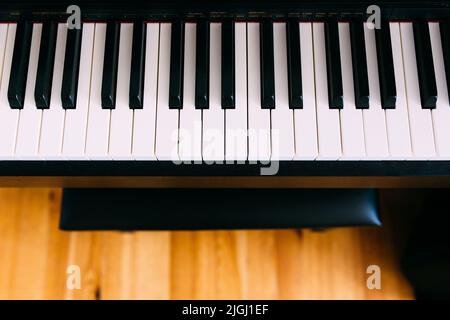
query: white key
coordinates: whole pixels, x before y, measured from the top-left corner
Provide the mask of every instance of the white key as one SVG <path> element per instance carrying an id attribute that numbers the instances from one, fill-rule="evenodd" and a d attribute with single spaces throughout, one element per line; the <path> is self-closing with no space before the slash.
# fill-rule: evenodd
<path id="1" fill-rule="evenodd" d="M 202 148 L 202 155 L 203 159 L 207 164 L 216 161 L 224 161 L 225 150 L 224 149 L 225 142 L 224 131 L 224 111 L 221 107 L 221 23 L 210 23 L 210 59 L 209 82 L 210 88 L 209 95 L 209 109 L 202 110 L 203 129 L 202 133 L 203 137 Z"/>
<path id="2" fill-rule="evenodd" d="M 106 23 L 95 23 L 95 31 L 93 55 L 91 79 L 90 97 L 89 106 L 87 129 L 86 146 L 85 153 L 88 158 L 94 160 L 105 160 L 110 159 L 110 155 L 108 153 L 109 137 L 109 133 L 111 113 L 111 109 L 102 109 L 101 104 L 101 93 L 104 55 L 105 45 L 106 27 Z"/>
<path id="3" fill-rule="evenodd" d="M 248 161 L 270 161 L 271 153 L 270 128 L 270 109 L 261 109 L 260 66 L 260 28 L 259 23 L 248 23 L 247 26 L 248 55 L 247 59 L 248 77 L 248 138 L 249 148 Z"/>
<path id="4" fill-rule="evenodd" d="M 15 157 L 20 159 L 29 160 L 40 159 L 38 152 L 39 148 L 39 141 L 42 116 L 43 111 L 37 108 L 35 104 L 34 94 L 39 54 L 42 29 L 42 24 L 36 22 L 33 26 L 30 54 L 27 78 L 24 105 L 23 109 L 20 111 L 15 152 Z"/>
<path id="5" fill-rule="evenodd" d="M 117 81 L 116 102 L 115 109 L 111 110 L 110 136 L 109 139 L 109 154 L 113 160 L 128 160 L 132 159 L 131 152 L 133 121 L 133 110 L 129 106 L 129 94 L 130 80 L 133 28 L 133 23 L 122 23 L 120 27 L 120 41 L 119 46 L 118 69 Z"/>
<path id="6" fill-rule="evenodd" d="M 143 109 L 134 109 L 133 145 L 132 151 L 133 157 L 137 160 L 156 160 L 155 153 L 155 132 L 156 110 L 156 104 L 158 81 L 158 63 L 159 23 L 147 23 L 145 62 L 144 89 Z"/>
<path id="7" fill-rule="evenodd" d="M 318 154 L 317 131 L 315 90 L 314 77 L 314 63 L 313 48 L 312 27 L 311 23 L 305 23 L 303 22 L 299 24 L 300 32 L 300 49 L 301 59 L 302 81 L 303 108 L 294 110 L 295 151 L 295 160 L 314 160 Z"/>
<path id="8" fill-rule="evenodd" d="M 328 99 L 327 73 L 326 58 L 325 44 L 324 23 L 313 23 L 314 60 L 315 72 L 315 80 L 317 117 L 318 143 L 319 151 L 318 160 L 336 160 L 340 158 L 341 154 L 340 114 L 338 109 L 330 109 Z"/>
<path id="9" fill-rule="evenodd" d="M 412 153 L 410 133 L 406 95 L 405 82 L 403 70 L 403 63 L 399 23 L 390 23 L 390 29 L 395 79 L 397 95 L 395 109 L 385 109 L 387 131 L 390 155 L 390 159 L 397 160 L 406 159 L 411 157 Z"/>
<path id="10" fill-rule="evenodd" d="M 406 91 L 411 137 L 414 159 L 419 160 L 429 159 L 435 156 L 435 152 L 433 128 L 431 113 L 430 109 L 422 109 L 421 104 L 415 50 L 412 23 L 400 23 L 402 49 L 404 62 L 403 60 L 406 87 Z"/>
<path id="11" fill-rule="evenodd" d="M 5 53 L 6 43 L 8 31 L 8 24 L 0 24 L 0 58 L 2 62 L 3 62 L 4 55 Z M 1 63 L 0 64 L 0 80 L 1 78 L 3 67 L 3 63 Z M 1 82 L 0 85 L 1 87 Z"/>
<path id="12" fill-rule="evenodd" d="M 342 154 L 341 159 L 348 159 L 359 160 L 365 158 L 365 146 L 363 120 L 362 110 L 356 109 L 354 91 L 354 85 L 352 67 L 352 62 L 350 36 L 349 23 L 338 23 L 339 32 L 340 54 L 343 91 L 343 108 L 340 112 L 341 129 L 342 139 Z"/>
<path id="13" fill-rule="evenodd" d="M 159 56 L 158 92 L 157 104 L 156 123 L 156 142 L 155 149 L 157 160 L 179 161 L 178 150 L 178 138 L 179 116 L 179 109 L 169 109 L 169 92 L 170 70 L 171 30 L 171 23 L 160 23 Z"/>
<path id="14" fill-rule="evenodd" d="M 62 144 L 64 128 L 65 111 L 62 106 L 61 97 L 62 80 L 63 76 L 64 62 L 67 33 L 67 26 L 64 22 L 57 25 L 58 27 L 54 63 L 52 85 L 51 91 L 50 108 L 47 110 L 43 111 L 41 132 L 39 146 L 39 153 L 41 157 L 50 160 L 57 160 L 62 158 Z"/>
<path id="15" fill-rule="evenodd" d="M 0 159 L 5 160 L 14 158 L 14 152 L 19 114 L 19 110 L 10 108 L 7 96 L 10 75 L 14 46 L 16 30 L 16 24 L 1 24 L 2 35 L 7 27 L 7 34 L 6 38 L 3 62 L 1 72 L 0 95 L 0 136 L 2 137 L 0 140 Z"/>
<path id="16" fill-rule="evenodd" d="M 80 60 L 76 106 L 76 109 L 67 109 L 65 112 L 65 120 L 64 131 L 63 148 L 62 152 L 66 159 L 75 160 L 87 159 L 85 153 L 87 126 L 89 106 L 89 97 L 91 82 L 91 72 L 94 43 L 94 35 L 95 23 L 84 23 L 82 31 L 82 41 L 80 55 Z"/>
<path id="17" fill-rule="evenodd" d="M 228 161 L 246 161 L 248 156 L 247 151 L 248 142 L 247 131 L 247 51 L 247 28 L 246 23 L 235 23 L 235 109 L 229 109 L 225 110 L 225 159 Z"/>
<path id="18" fill-rule="evenodd" d="M 369 102 L 369 109 L 363 109 L 364 132 L 366 151 L 366 155 L 365 159 L 370 160 L 377 160 L 386 159 L 389 155 L 388 140 L 387 135 L 385 111 L 382 108 L 381 104 L 379 80 L 376 48 L 375 29 L 369 29 L 365 23 L 364 26 L 365 44 L 368 73 L 369 93 L 370 97 Z"/>
<path id="19" fill-rule="evenodd" d="M 430 37 L 431 42 L 434 67 L 435 72 L 438 97 L 436 107 L 437 108 L 431 111 L 432 115 L 437 156 L 437 159 L 444 160 L 450 159 L 450 115 L 449 98 L 448 96 L 444 62 L 443 57 L 442 45 L 440 35 L 439 23 L 429 23 Z"/>
<path id="20" fill-rule="evenodd" d="M 292 160 L 295 153 L 293 110 L 289 108 L 288 84 L 287 65 L 287 52 L 286 29 L 286 23 L 273 23 L 274 39 L 274 67 L 275 89 L 275 109 L 271 109 L 271 135 L 272 147 L 271 160 Z"/>
<path id="21" fill-rule="evenodd" d="M 202 156 L 201 152 L 202 144 L 202 114 L 201 110 L 195 108 L 195 87 L 196 65 L 196 23 L 185 23 L 185 38 L 184 61 L 183 107 L 180 111 L 179 138 L 179 151 L 180 159 L 185 162 L 194 161 L 202 161 Z"/>

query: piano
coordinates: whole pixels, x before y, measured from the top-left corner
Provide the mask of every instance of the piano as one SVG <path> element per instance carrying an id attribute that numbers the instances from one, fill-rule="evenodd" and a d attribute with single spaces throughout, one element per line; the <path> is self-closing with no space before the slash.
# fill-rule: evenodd
<path id="1" fill-rule="evenodd" d="M 206 186 L 219 176 L 225 185 L 351 186 L 356 187 L 421 186 L 450 186 L 450 20 L 449 1 L 309 1 L 305 0 L 253 1 L 156 0 L 152 1 L 21 1 L 5 0 L 0 8 L 0 183 L 4 186 L 26 185 L 41 186 L 152 186 L 160 183 Z M 80 10 L 80 28 L 71 28 L 66 21 L 73 14 L 66 8 L 76 4 Z M 370 5 L 378 5 L 381 14 L 375 24 L 371 19 Z M 183 182 L 177 184 L 176 177 L 184 177 Z"/>

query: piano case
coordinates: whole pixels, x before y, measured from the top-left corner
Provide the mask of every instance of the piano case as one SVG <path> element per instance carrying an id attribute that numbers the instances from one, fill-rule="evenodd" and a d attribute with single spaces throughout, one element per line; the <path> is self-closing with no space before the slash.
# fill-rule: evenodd
<path id="1" fill-rule="evenodd" d="M 206 189 L 166 189 L 64 189 L 60 227 L 64 230 L 190 230 L 213 229 L 255 229 L 278 228 L 319 228 L 349 226 L 381 226 L 376 189 Z"/>

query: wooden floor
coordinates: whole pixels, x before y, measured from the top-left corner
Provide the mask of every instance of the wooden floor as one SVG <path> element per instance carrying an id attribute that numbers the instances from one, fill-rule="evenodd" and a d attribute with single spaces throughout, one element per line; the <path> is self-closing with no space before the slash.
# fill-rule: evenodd
<path id="1" fill-rule="evenodd" d="M 57 189 L 0 189 L 0 299 L 237 299 L 413 299 L 412 291 L 399 269 L 399 257 L 404 241 L 404 222 L 398 217 L 386 213 L 398 211 L 399 207 L 397 196 L 401 195 L 401 191 L 388 191 L 382 205 L 385 228 L 351 228 L 314 232 L 309 230 L 301 231 L 228 231 L 206 232 L 141 232 L 129 233 L 107 232 L 62 232 L 58 230 L 59 210 L 61 191 Z M 366 267 L 373 264 L 381 266 L 382 290 L 369 290 L 366 286 Z M 81 271 L 81 289 L 69 290 L 66 286 L 68 265 L 78 265 Z"/>

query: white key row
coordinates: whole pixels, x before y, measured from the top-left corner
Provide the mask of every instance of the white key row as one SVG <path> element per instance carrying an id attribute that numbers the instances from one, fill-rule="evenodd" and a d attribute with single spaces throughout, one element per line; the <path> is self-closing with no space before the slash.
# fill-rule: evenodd
<path id="1" fill-rule="evenodd" d="M 328 101 L 324 28 L 323 23 L 299 22 L 304 109 L 289 109 L 286 49 L 286 23 L 274 23 L 274 45 L 276 108 L 271 110 L 260 108 L 260 29 L 258 23 L 235 23 L 236 109 L 221 109 L 221 23 L 210 23 L 210 108 L 205 110 L 194 109 L 195 87 L 196 25 L 190 22 L 185 25 L 184 75 L 184 104 L 182 109 L 170 109 L 168 105 L 169 88 L 171 23 L 148 23 L 147 27 L 144 96 L 144 109 L 129 109 L 128 102 L 133 26 L 130 22 L 121 25 L 116 109 L 101 109 L 101 87 L 106 27 L 104 23 L 87 23 L 83 26 L 77 109 L 63 110 L 60 96 L 67 29 L 65 23 L 58 26 L 51 104 L 50 109 L 40 110 L 35 107 L 33 96 L 36 76 L 42 25 L 35 23 L 33 29 L 24 108 L 20 110 L 9 108 L 7 93 L 16 29 L 16 24 L 0 24 L 0 95 L 0 159 L 19 160 L 56 159 L 77 160 L 170 160 L 174 161 L 293 160 L 417 160 L 450 159 L 450 111 L 438 23 L 430 23 L 430 32 L 438 93 L 437 109 L 421 109 L 420 102 L 412 23 L 390 23 L 397 93 L 397 105 L 395 109 L 381 109 L 375 37 L 374 30 L 364 27 L 370 94 L 370 108 L 362 110 L 355 107 L 349 25 L 339 22 L 339 31 L 344 102 L 344 109 L 329 109 Z"/>

